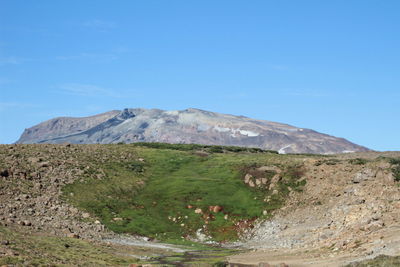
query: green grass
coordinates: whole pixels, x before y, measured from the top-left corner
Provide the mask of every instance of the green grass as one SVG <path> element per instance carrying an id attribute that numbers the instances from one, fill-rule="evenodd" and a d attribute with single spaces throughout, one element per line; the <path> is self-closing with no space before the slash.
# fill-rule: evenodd
<path id="1" fill-rule="evenodd" d="M 400 256 L 391 256 L 382 255 L 378 256 L 373 259 L 363 261 L 347 265 L 347 267 L 391 267 L 400 266 Z"/>
<path id="2" fill-rule="evenodd" d="M 238 152 L 262 153 L 269 153 L 278 154 L 278 151 L 269 150 L 265 150 L 258 148 L 247 147 L 231 146 L 206 145 L 194 144 L 179 144 L 159 143 L 155 142 L 153 143 L 141 142 L 131 144 L 131 146 L 135 146 L 152 148 L 161 149 L 167 149 L 185 151 L 201 150 L 207 152 L 215 153 Z"/>
<path id="3" fill-rule="evenodd" d="M 20 233 L 0 226 L 0 240 L 9 240 L 10 244 L 3 247 L 15 252 L 12 255 L 0 257 L 0 265 L 11 264 L 15 264 L 18 266 L 106 266 L 125 266 L 137 262 L 137 259 L 119 254 L 120 251 L 106 246 L 71 238 L 63 238 L 45 235 Z M 129 251 L 133 254 L 137 252 Z"/>
<path id="4" fill-rule="evenodd" d="M 300 191 L 306 180 L 301 181 L 301 167 L 284 156 L 268 153 L 253 153 L 249 151 L 232 153 L 223 148 L 221 152 L 212 153 L 209 149 L 207 156 L 195 155 L 194 150 L 199 150 L 199 145 L 139 144 L 132 145 L 114 145 L 109 148 L 119 147 L 145 159 L 144 162 L 133 160 L 122 162 L 113 160 L 100 165 L 106 174 L 102 180 L 86 175 L 84 179 L 64 188 L 65 197 L 75 205 L 95 215 L 110 229 L 119 233 L 133 233 L 173 243 L 187 243 L 186 238 L 193 237 L 198 229 L 201 229 L 215 241 L 229 241 L 236 240 L 243 224 L 258 218 L 267 217 L 274 210 L 282 206 L 290 188 Z M 265 189 L 248 187 L 243 181 L 245 166 L 259 166 L 277 163 L 279 158 L 280 163 L 288 161 L 283 177 L 278 186 L 279 193 L 275 195 Z M 217 213 L 209 211 L 209 207 L 216 205 L 223 207 L 223 211 Z M 195 214 L 197 207 L 202 210 L 203 214 Z M 267 196 L 271 196 L 269 202 L 263 202 Z M 270 213 L 266 216 L 262 214 L 264 210 Z M 265 177 L 271 178 L 266 172 Z"/>
<path id="5" fill-rule="evenodd" d="M 128 266 L 131 264 L 147 264 L 151 263 L 160 266 L 175 265 L 190 262 L 192 266 L 212 266 L 214 263 L 224 261 L 227 256 L 240 252 L 238 250 L 207 247 L 199 245 L 187 247 L 190 251 L 182 253 L 177 253 L 160 249 L 140 247 L 115 245 L 110 245 L 98 242 L 91 242 L 79 239 L 53 236 L 41 233 L 33 233 L 22 232 L 21 229 L 9 228 L 0 226 L 0 240 L 8 240 L 10 244 L 1 246 L 1 249 L 7 249 L 10 253 L 0 257 L 0 265 L 23 266 Z M 145 260 L 140 260 L 136 257 L 148 258 Z"/>

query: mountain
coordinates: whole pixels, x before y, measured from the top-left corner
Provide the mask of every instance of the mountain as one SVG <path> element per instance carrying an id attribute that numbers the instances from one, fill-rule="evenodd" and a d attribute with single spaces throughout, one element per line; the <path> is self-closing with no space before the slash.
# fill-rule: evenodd
<path id="1" fill-rule="evenodd" d="M 211 145 L 221 145 L 255 147 L 271 150 L 275 150 L 281 153 L 308 153 L 327 154 L 351 152 L 368 151 L 369 149 L 352 143 L 342 138 L 338 138 L 311 130 L 280 123 L 206 111 L 192 108 L 180 111 L 167 111 L 156 109 L 125 109 L 121 111 L 116 110 L 88 117 L 79 118 L 63 117 L 55 118 L 41 123 L 25 130 L 17 142 L 21 144 L 36 143 L 64 143 L 87 144 L 99 143 L 103 144 L 125 142 L 123 143 L 144 142 L 184 143 L 193 143 Z"/>

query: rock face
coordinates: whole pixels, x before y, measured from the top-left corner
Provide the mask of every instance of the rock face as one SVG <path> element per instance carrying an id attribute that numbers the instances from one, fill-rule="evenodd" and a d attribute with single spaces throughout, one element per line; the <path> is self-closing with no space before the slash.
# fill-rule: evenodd
<path id="1" fill-rule="evenodd" d="M 83 132 L 114 117 L 120 113 L 120 111 L 112 111 L 104 113 L 93 116 L 80 118 L 62 117 L 53 119 L 43 122 L 24 131 L 17 143 L 39 143 L 45 140 L 50 140 L 62 136 L 66 136 L 75 133 Z"/>
<path id="2" fill-rule="evenodd" d="M 367 148 L 354 144 L 344 139 L 331 136 L 308 129 L 299 128 L 285 124 L 261 120 L 257 120 L 245 117 L 217 113 L 196 109 L 188 109 L 180 111 L 165 111 L 157 109 L 125 109 L 121 111 L 112 111 L 89 117 L 79 118 L 69 118 L 65 117 L 52 119 L 44 122 L 25 130 L 17 143 L 27 144 L 32 143 L 65 143 L 88 144 L 99 143 L 103 144 L 112 143 L 154 142 L 177 143 L 193 143 L 209 145 L 226 145 L 252 147 L 279 151 L 281 153 L 317 153 L 326 154 L 363 151 L 368 151 Z"/>
<path id="3" fill-rule="evenodd" d="M 396 182 L 390 179 L 392 167 L 387 166 L 385 162 L 380 160 L 377 152 L 368 163 L 362 164 L 354 164 L 349 158 L 355 155 L 337 155 L 338 160 L 334 165 L 328 160 L 322 161 L 309 158 L 303 161 L 304 175 L 307 181 L 301 192 L 291 191 L 284 207 L 274 213 L 274 217 L 269 220 L 261 221 L 253 228 L 249 228 L 243 240 L 246 247 L 250 249 L 258 249 L 261 253 L 250 252 L 246 254 L 230 257 L 235 263 L 237 258 L 251 263 L 259 261 L 275 262 L 271 252 L 279 249 L 302 249 L 311 251 L 315 248 L 328 248 L 331 254 L 328 258 L 335 259 L 332 265 L 324 263 L 317 265 L 314 257 L 305 256 L 297 250 L 296 253 L 305 257 L 301 262 L 292 266 L 348 266 L 340 263 L 340 258 L 337 253 L 354 253 L 355 257 L 360 259 L 367 256 L 372 258 L 381 254 L 388 255 L 399 255 L 400 251 L 400 188 Z"/>

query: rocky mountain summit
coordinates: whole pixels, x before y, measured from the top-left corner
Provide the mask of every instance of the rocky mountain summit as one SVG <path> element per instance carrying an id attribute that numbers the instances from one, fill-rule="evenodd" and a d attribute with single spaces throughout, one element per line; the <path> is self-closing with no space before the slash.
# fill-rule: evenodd
<path id="1" fill-rule="evenodd" d="M 254 147 L 270 150 L 275 150 L 281 153 L 310 153 L 327 154 L 368 151 L 367 148 L 354 144 L 342 138 L 338 138 L 311 130 L 280 123 L 206 111 L 192 108 L 180 111 L 165 111 L 157 109 L 139 109 L 125 109 L 121 111 L 111 111 L 93 116 L 80 118 L 62 117 L 46 121 L 25 130 L 17 143 L 23 144 L 38 143 L 46 143 L 59 144 L 63 143 L 84 144 L 94 144 L 147 142 L 180 143 L 193 143 L 209 145 L 220 145 Z"/>

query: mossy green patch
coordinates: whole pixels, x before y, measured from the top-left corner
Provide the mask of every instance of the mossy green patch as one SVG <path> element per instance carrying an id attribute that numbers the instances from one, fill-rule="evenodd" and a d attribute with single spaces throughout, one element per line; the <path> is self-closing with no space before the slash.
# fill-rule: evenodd
<path id="1" fill-rule="evenodd" d="M 112 160 L 101 165 L 106 175 L 101 179 L 89 176 L 64 188 L 65 196 L 75 205 L 86 210 L 99 218 L 110 229 L 119 233 L 128 232 L 163 240 L 174 240 L 179 242 L 183 239 L 190 239 L 200 231 L 216 241 L 231 241 L 237 239 L 242 228 L 256 219 L 269 216 L 272 211 L 280 207 L 291 190 L 300 190 L 306 180 L 301 181 L 301 166 L 284 156 L 269 153 L 231 152 L 225 149 L 220 153 L 197 154 L 186 145 L 179 149 L 179 145 L 168 145 L 166 150 L 162 144 L 149 145 L 158 148 L 150 148 L 135 144 L 136 145 L 113 145 L 119 150 L 123 149 L 141 158 L 121 162 Z M 287 161 L 282 179 L 278 184 L 278 194 L 274 194 L 264 187 L 251 187 L 244 183 L 242 170 L 247 166 L 259 166 L 276 164 L 278 157 L 280 163 Z M 271 180 L 271 173 L 265 172 L 265 177 Z M 196 151 L 200 148 L 195 146 Z"/>

